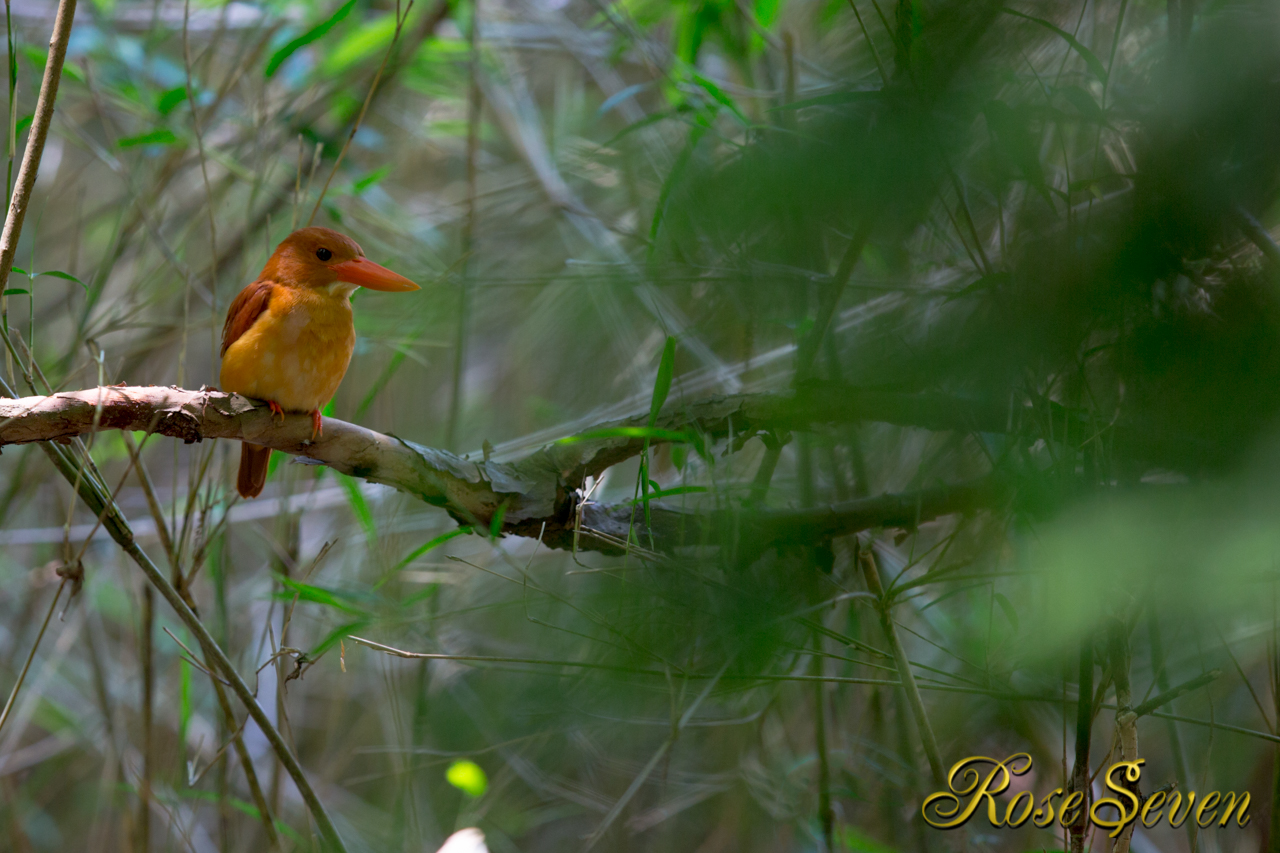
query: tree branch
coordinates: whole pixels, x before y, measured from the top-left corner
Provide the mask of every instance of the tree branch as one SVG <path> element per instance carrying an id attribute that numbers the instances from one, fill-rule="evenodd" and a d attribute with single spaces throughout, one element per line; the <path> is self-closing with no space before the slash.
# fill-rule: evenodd
<path id="1" fill-rule="evenodd" d="M 877 526 L 912 527 L 945 514 L 970 511 L 1005 501 L 1008 490 L 991 479 L 900 495 L 889 494 L 817 508 L 775 511 L 734 510 L 700 511 L 651 507 L 648 529 L 637 505 L 580 504 L 577 492 L 585 478 L 639 453 L 644 440 L 615 433 L 619 422 L 580 434 L 574 441 L 551 444 L 516 462 L 476 461 L 326 417 L 322 436 L 312 442 L 309 415 L 286 415 L 281 424 L 266 408 L 244 397 L 209 389 L 194 391 L 173 387 L 108 386 L 46 396 L 0 400 L 0 445 L 50 440 L 63 442 L 94 429 L 96 412 L 98 429 L 154 432 L 192 442 L 211 437 L 247 441 L 319 462 L 345 474 L 393 487 L 446 510 L 458 522 L 487 528 L 502 506 L 504 532 L 540 538 L 546 546 L 617 553 L 624 550 L 629 532 L 652 534 L 658 550 L 666 552 L 685 544 L 717 544 L 732 539 L 759 551 L 780 540 L 816 543 Z M 749 395 L 701 401 L 660 417 L 659 428 L 684 428 L 693 423 L 705 436 L 728 435 L 731 423 L 735 439 L 781 423 L 794 424 L 796 417 L 834 416 L 834 412 L 804 412 L 791 397 Z"/>

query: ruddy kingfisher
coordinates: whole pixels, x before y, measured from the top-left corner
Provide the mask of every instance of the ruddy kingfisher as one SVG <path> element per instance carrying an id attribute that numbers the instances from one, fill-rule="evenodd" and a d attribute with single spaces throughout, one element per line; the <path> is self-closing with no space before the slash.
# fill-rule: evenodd
<path id="1" fill-rule="evenodd" d="M 400 292 L 419 290 L 417 283 L 366 259 L 360 246 L 347 236 L 323 227 L 308 227 L 295 231 L 281 242 L 256 280 L 239 293 L 229 307 L 221 341 L 221 389 L 267 402 L 273 415 L 288 412 L 310 413 L 313 420 L 313 441 L 322 431 L 321 409 L 333 397 L 348 367 L 356 341 L 350 297 L 357 287 Z M 236 490 L 245 498 L 256 497 L 265 485 L 271 448 L 243 442 Z"/>

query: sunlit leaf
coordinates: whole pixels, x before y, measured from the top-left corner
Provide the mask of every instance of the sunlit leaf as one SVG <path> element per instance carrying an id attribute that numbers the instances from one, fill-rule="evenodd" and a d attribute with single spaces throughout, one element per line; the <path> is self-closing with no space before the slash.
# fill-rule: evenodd
<path id="1" fill-rule="evenodd" d="M 363 25 L 345 37 L 325 58 L 323 66 L 325 72 L 329 74 L 338 74 L 389 45 L 395 32 L 396 20 L 394 13 L 388 13 Z"/>
<path id="2" fill-rule="evenodd" d="M 691 442 L 695 440 L 695 436 L 688 432 L 646 427 L 613 427 L 587 431 L 574 436 L 562 438 L 556 443 L 565 444 L 583 441 L 619 437 L 649 439 L 664 441 Z"/>
<path id="3" fill-rule="evenodd" d="M 455 761 L 449 766 L 446 772 L 446 779 L 450 784 L 472 797 L 478 798 L 484 794 L 488 785 L 487 777 L 482 768 L 473 762 L 465 759 Z"/>

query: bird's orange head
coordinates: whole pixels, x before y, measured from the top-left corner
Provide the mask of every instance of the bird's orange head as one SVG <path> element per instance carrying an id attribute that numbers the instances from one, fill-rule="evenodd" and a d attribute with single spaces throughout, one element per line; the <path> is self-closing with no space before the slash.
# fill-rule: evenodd
<path id="1" fill-rule="evenodd" d="M 360 246 L 350 238 L 333 230 L 321 227 L 307 227 L 294 232 L 281 242 L 260 275 L 260 280 L 272 281 L 289 286 L 327 288 L 339 283 L 385 291 L 418 291 L 419 286 L 407 278 L 366 259 Z"/>

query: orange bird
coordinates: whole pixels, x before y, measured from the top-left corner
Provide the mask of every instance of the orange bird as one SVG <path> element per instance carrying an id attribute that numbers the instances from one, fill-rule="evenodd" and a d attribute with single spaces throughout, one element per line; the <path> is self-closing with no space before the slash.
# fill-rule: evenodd
<path id="1" fill-rule="evenodd" d="M 244 288 L 230 304 L 222 336 L 221 389 L 267 402 L 273 414 L 288 412 L 310 413 L 313 420 L 313 439 L 322 432 L 321 408 L 333 397 L 349 365 L 356 339 L 350 297 L 357 287 L 399 292 L 419 290 L 417 283 L 366 259 L 360 246 L 346 236 L 327 228 L 309 227 L 295 231 L 280 244 L 256 280 Z M 241 497 L 255 497 L 264 489 L 271 449 L 244 442 L 236 487 Z"/>

